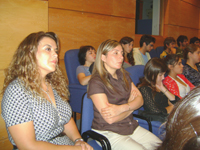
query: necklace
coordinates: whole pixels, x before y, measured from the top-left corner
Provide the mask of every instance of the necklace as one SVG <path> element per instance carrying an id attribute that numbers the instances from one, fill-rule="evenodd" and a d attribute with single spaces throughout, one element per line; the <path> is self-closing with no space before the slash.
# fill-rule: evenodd
<path id="1" fill-rule="evenodd" d="M 45 83 L 47 87 L 47 91 L 45 91 L 45 90 L 41 88 L 41 89 L 45 94 L 46 92 L 46 94 L 51 102 L 51 103 L 57 111 L 58 112 L 59 120 L 61 120 L 61 117 L 59 112 L 53 102 L 48 92 L 49 92 L 49 90 L 47 84 L 48 83 Z"/>

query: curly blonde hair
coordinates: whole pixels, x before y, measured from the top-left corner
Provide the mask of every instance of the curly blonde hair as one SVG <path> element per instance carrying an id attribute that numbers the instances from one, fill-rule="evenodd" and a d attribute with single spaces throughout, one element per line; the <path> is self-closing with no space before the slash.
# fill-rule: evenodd
<path id="1" fill-rule="evenodd" d="M 48 37 L 54 40 L 56 44 L 59 51 L 59 40 L 56 34 L 52 32 L 42 32 L 32 33 L 25 38 L 19 45 L 8 68 L 6 69 L 5 70 L 5 76 L 3 88 L 1 92 L 2 96 L 3 95 L 7 87 L 11 82 L 17 78 L 20 79 L 21 82 L 26 89 L 31 91 L 34 96 L 39 96 L 43 98 L 44 98 L 40 86 L 41 88 L 41 78 L 38 67 L 36 57 L 37 50 L 39 43 L 44 37 Z M 57 63 L 56 68 L 56 70 L 46 75 L 46 81 L 51 84 L 51 85 L 57 92 L 61 98 L 66 102 L 69 98 L 69 93 L 67 83 L 67 81 L 63 75 Z"/>

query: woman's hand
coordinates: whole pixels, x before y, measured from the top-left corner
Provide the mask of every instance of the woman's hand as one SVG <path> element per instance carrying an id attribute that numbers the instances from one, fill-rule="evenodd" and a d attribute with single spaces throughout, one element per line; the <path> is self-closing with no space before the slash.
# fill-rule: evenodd
<path id="1" fill-rule="evenodd" d="M 116 116 L 120 114 L 121 112 L 120 108 L 121 110 L 120 106 L 122 105 L 118 105 L 107 103 L 107 107 L 101 109 L 101 113 L 102 117 L 107 118 L 111 118 Z"/>
<path id="2" fill-rule="evenodd" d="M 94 150 L 89 144 L 83 141 L 77 141 L 75 144 L 75 146 L 81 146 L 81 150 Z"/>
<path id="3" fill-rule="evenodd" d="M 156 84 L 156 88 L 161 91 L 164 92 L 167 90 L 165 86 L 164 86 L 162 82 L 159 83 L 161 84 Z"/>

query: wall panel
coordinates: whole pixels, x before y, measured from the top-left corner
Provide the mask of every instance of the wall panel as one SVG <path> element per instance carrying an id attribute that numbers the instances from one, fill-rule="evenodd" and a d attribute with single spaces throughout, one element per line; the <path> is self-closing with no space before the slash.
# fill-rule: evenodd
<path id="1" fill-rule="evenodd" d="M 121 37 L 126 36 L 130 36 L 134 38 L 135 20 L 133 19 L 119 17 L 115 17 L 106 15 L 101 15 L 97 14 L 72 11 L 56 9 L 49 8 L 49 30 L 52 31 L 56 32 L 60 38 L 61 42 L 61 51 L 59 56 L 60 60 L 64 58 L 64 54 L 67 50 L 72 49 L 78 48 L 82 45 L 92 45 L 97 49 L 101 42 L 108 39 L 114 39 L 119 40 Z"/>
<path id="2" fill-rule="evenodd" d="M 183 0 L 181 1 L 186 2 L 200 8 L 200 1 L 198 0 Z"/>
<path id="3" fill-rule="evenodd" d="M 29 34 L 32 32 L 40 31 L 42 30 L 47 31 L 48 29 L 48 23 L 47 25 L 48 19 L 48 2 L 46 1 L 32 0 L 27 1 L 21 0 L 1 0 L 0 3 L 0 30 L 1 34 L 0 39 L 0 47 L 1 51 L 0 60 L 0 69 L 5 69 L 3 68 L 7 67 L 11 60 L 15 50 L 22 39 L 23 39 Z"/>
<path id="4" fill-rule="evenodd" d="M 174 37 L 176 40 L 179 35 L 179 26 L 171 25 L 164 25 L 164 31 L 165 37 Z"/>
<path id="5" fill-rule="evenodd" d="M 179 33 L 184 34 L 182 35 L 187 35 L 188 39 L 189 39 L 195 36 L 198 36 L 198 31 L 200 30 L 196 29 L 189 28 L 183 27 L 179 27 Z"/>
<path id="6" fill-rule="evenodd" d="M 168 6 L 169 9 L 168 10 L 166 13 L 168 13 L 168 18 L 169 16 L 168 20 L 168 24 L 177 25 L 178 25 L 179 21 L 180 23 L 180 18 L 181 14 L 180 13 L 181 9 L 180 4 L 180 0 L 167 0 L 169 1 Z"/>
<path id="7" fill-rule="evenodd" d="M 180 26 L 181 26 L 197 29 L 199 28 L 199 8 L 195 6 L 190 4 L 183 1 L 181 1 L 180 6 L 181 4 L 180 14 L 180 18 L 178 24 Z"/>
<path id="8" fill-rule="evenodd" d="M 63 9 L 77 11 L 94 13 L 101 14 L 119 16 L 131 18 L 135 18 L 135 10 L 132 8 L 135 8 L 135 1 L 137 0 L 124 0 L 123 2 L 120 0 L 100 0 L 96 1 L 92 0 L 77 0 L 73 1 L 63 0 L 49 0 L 49 7 L 52 8 Z"/>

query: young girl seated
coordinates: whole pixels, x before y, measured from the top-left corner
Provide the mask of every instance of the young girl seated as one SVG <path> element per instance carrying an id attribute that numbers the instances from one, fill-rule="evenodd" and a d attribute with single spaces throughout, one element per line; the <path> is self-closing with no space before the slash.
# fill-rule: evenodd
<path id="1" fill-rule="evenodd" d="M 92 128 L 97 132 L 107 137 L 110 143 L 113 150 L 128 150 L 132 149 L 141 150 L 147 149 L 149 150 L 153 150 L 155 145 L 162 142 L 157 137 L 147 130 L 139 126 L 136 120 L 133 119 L 133 111 L 137 109 L 143 105 L 143 99 L 141 94 L 131 80 L 131 79 L 127 72 L 122 68 L 123 58 L 123 50 L 120 43 L 114 40 L 107 40 L 102 43 L 99 47 L 97 51 L 97 57 L 95 61 L 91 80 L 89 81 L 88 88 L 88 97 L 92 99 L 94 106 L 94 116 L 92 124 Z"/>
<path id="2" fill-rule="evenodd" d="M 91 74 L 89 70 L 90 65 L 95 61 L 96 56 L 96 52 L 94 48 L 95 47 L 89 46 L 81 46 L 78 55 L 79 61 L 81 65 L 77 67 L 76 74 L 77 77 L 81 85 L 87 85 L 89 80 L 90 80 L 91 76 Z"/>
<path id="3" fill-rule="evenodd" d="M 195 86 L 196 86 L 200 85 L 200 63 L 199 65 L 200 59 L 200 48 L 194 44 L 191 44 L 185 48 L 184 53 L 184 59 L 186 60 L 186 64 L 183 69 L 183 73 L 188 80 Z"/>
<path id="4" fill-rule="evenodd" d="M 167 70 L 168 75 L 163 81 L 163 83 L 171 93 L 177 96 L 181 99 L 182 98 L 191 90 L 195 87 L 182 73 L 183 71 L 183 67 L 181 58 L 178 55 L 174 54 L 170 54 L 172 55 L 167 55 L 164 59 L 164 61 L 166 64 L 168 68 L 168 72 Z"/>
<path id="5" fill-rule="evenodd" d="M 163 122 L 166 118 L 166 117 L 172 110 L 174 106 L 173 103 L 174 103 L 179 100 L 179 97 L 178 97 L 174 95 L 170 92 L 167 89 L 163 84 L 162 80 L 164 79 L 164 75 L 167 69 L 167 66 L 163 63 L 162 59 L 158 58 L 153 58 L 149 60 L 145 66 L 144 75 L 144 77 L 141 84 L 139 85 L 139 89 L 142 95 L 144 100 L 144 104 L 143 106 L 146 113 L 147 114 L 152 114 L 152 118 L 151 118 L 152 120 L 156 119 Z M 151 117 L 151 116 L 147 116 L 147 117 Z M 154 117 L 155 115 L 156 117 L 156 118 Z"/>
<path id="6" fill-rule="evenodd" d="M 133 66 L 135 63 L 134 64 L 133 49 L 133 39 L 130 37 L 123 37 L 120 41 L 121 44 L 124 50 L 124 57 L 123 68 L 125 68 Z"/>

